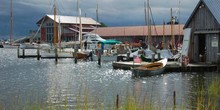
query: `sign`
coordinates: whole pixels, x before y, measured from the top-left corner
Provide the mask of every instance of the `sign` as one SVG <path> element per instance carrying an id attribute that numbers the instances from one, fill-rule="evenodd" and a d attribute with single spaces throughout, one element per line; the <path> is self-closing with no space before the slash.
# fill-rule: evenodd
<path id="1" fill-rule="evenodd" d="M 218 39 L 215 37 L 212 38 L 211 46 L 214 47 L 218 47 Z"/>

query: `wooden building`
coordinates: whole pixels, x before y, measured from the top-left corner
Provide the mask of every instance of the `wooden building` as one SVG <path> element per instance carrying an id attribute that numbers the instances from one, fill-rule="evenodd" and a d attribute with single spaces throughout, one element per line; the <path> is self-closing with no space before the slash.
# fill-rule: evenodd
<path id="1" fill-rule="evenodd" d="M 220 51 L 219 45 L 220 46 L 219 40 L 220 28 L 220 0 L 200 0 L 185 25 L 184 28 L 191 28 L 192 30 L 189 51 L 189 57 L 192 62 L 199 62 L 212 63 L 216 63 L 217 61 L 218 55 L 217 55 Z"/>
<path id="2" fill-rule="evenodd" d="M 148 37 L 147 38 L 148 32 L 148 26 L 128 26 L 124 27 L 100 27 L 93 31 L 91 32 L 94 33 L 99 34 L 102 38 L 107 39 L 113 39 L 118 40 L 124 43 L 137 43 L 141 40 L 142 41 L 146 41 L 147 43 Z M 151 26 L 151 42 L 154 46 L 154 44 L 158 44 L 164 40 L 167 47 L 168 42 L 169 43 L 171 43 L 172 39 L 171 34 L 172 32 L 173 33 L 175 44 L 180 43 L 182 43 L 183 37 L 183 24 L 178 25 L 178 24 L 174 25 L 173 24 L 173 29 L 171 33 L 171 26 L 172 25 L 161 25 Z"/>
<path id="3" fill-rule="evenodd" d="M 56 26 L 58 27 L 56 31 L 57 31 L 56 33 L 60 35 L 56 35 L 61 37 L 61 41 L 63 42 L 74 41 L 78 41 L 79 39 L 80 21 L 79 17 L 72 16 L 68 16 L 56 15 Z M 53 26 L 54 20 L 54 15 L 46 15 L 40 19 L 37 23 L 37 24 L 40 28 L 41 36 L 41 42 L 45 42 L 49 43 L 53 42 L 54 24 Z M 96 27 L 100 25 L 100 23 L 99 23 L 93 19 L 88 17 L 81 17 L 82 31 L 83 34 L 90 32 L 96 28 Z"/>

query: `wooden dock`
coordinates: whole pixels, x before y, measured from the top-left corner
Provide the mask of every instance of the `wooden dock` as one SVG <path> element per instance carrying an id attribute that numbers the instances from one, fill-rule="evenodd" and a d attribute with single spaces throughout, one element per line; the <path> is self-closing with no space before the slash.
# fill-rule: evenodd
<path id="1" fill-rule="evenodd" d="M 185 67 L 180 66 L 178 62 L 172 61 L 173 62 L 168 62 L 166 66 L 165 72 L 203 72 L 218 71 L 218 65 L 210 64 L 196 63 L 198 64 L 189 64 Z M 137 63 L 133 63 L 132 61 L 130 62 L 113 62 L 112 67 L 113 65 L 113 69 L 117 69 L 130 70 L 131 68 L 146 64 L 148 64 L 147 62 Z"/>

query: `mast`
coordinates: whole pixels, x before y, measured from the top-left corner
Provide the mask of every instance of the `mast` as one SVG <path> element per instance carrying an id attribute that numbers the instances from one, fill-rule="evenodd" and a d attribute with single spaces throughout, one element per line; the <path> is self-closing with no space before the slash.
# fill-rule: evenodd
<path id="1" fill-rule="evenodd" d="M 55 47 L 57 42 L 58 42 L 57 37 L 57 31 L 56 18 L 56 0 L 54 0 L 54 24 L 53 22 L 54 26 L 54 32 L 53 36 L 54 40 L 53 38 L 54 42 Z"/>
<path id="2" fill-rule="evenodd" d="M 147 2 L 147 11 L 148 17 L 147 15 L 148 25 L 148 44 L 150 49 L 151 47 L 151 35 L 150 32 L 151 34 L 150 23 L 150 12 L 149 8 L 150 8 L 149 4 L 149 0 Z"/>
<path id="3" fill-rule="evenodd" d="M 174 19 L 172 15 L 172 7 L 171 9 L 171 22 L 170 20 L 171 26 L 171 34 L 172 46 L 172 51 L 174 54 L 174 41 L 173 28 L 173 19 Z"/>
<path id="4" fill-rule="evenodd" d="M 165 22 L 163 22 L 163 48 L 164 50 L 166 46 L 165 45 Z"/>
<path id="5" fill-rule="evenodd" d="M 145 24 L 147 27 L 147 21 L 148 23 L 147 18 L 146 12 L 147 14 L 146 6 L 146 2 L 144 2 L 144 8 L 145 20 Z M 148 34 L 146 34 L 145 43 L 147 43 Z"/>
<path id="6" fill-rule="evenodd" d="M 80 40 L 80 48 L 82 51 L 82 27 L 81 14 L 81 8 L 79 8 L 79 15 L 80 27 L 80 32 L 79 36 Z"/>
<path id="7" fill-rule="evenodd" d="M 12 40 L 13 26 L 13 19 L 12 6 L 12 0 L 11 0 L 10 7 L 11 11 L 10 9 L 10 45 L 12 45 Z"/>
<path id="8" fill-rule="evenodd" d="M 98 3 L 97 3 L 96 16 L 96 27 L 95 34 L 97 34 L 97 31 L 98 25 L 97 25 L 99 21 L 98 12 Z"/>
<path id="9" fill-rule="evenodd" d="M 180 44 L 180 5 L 181 1 L 179 0 L 179 8 L 178 19 L 179 27 L 178 25 L 179 29 L 179 36 L 178 41 Z"/>

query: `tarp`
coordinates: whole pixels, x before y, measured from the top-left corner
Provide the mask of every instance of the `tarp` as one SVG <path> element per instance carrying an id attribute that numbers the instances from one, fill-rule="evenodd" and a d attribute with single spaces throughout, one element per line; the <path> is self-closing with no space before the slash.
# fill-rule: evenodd
<path id="1" fill-rule="evenodd" d="M 107 44 L 121 44 L 122 42 L 115 40 L 104 40 L 106 41 L 101 41 L 98 43 Z"/>

